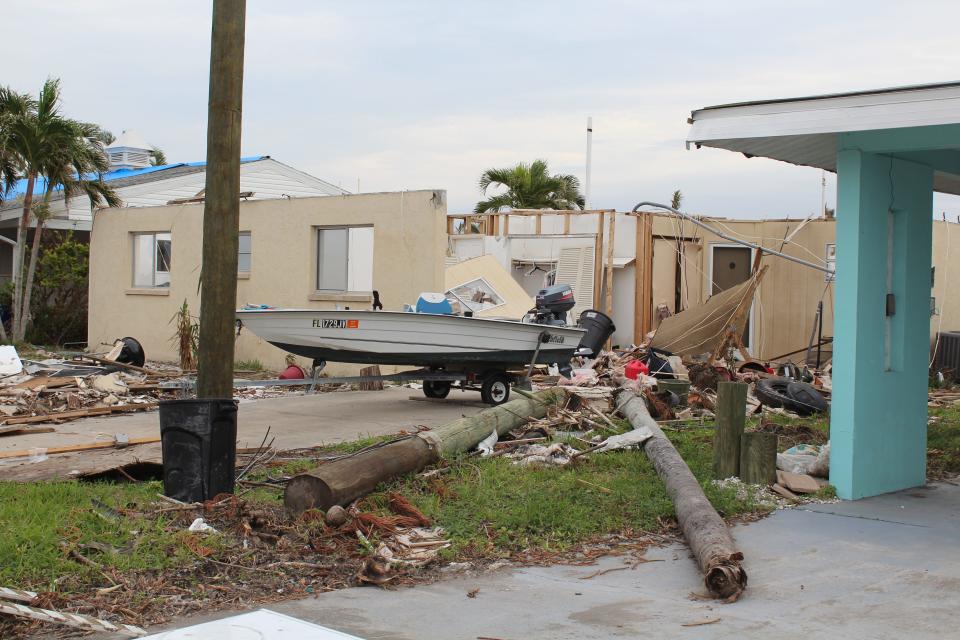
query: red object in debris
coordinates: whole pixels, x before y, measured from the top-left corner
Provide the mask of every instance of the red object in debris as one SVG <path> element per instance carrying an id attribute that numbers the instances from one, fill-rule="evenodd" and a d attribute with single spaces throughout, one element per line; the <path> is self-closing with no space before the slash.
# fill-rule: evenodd
<path id="1" fill-rule="evenodd" d="M 303 369 L 296 365 L 290 365 L 279 375 L 279 379 L 285 380 L 290 379 L 305 379 L 306 375 Z"/>
<path id="2" fill-rule="evenodd" d="M 627 378 L 634 380 L 638 378 L 639 374 L 649 375 L 649 367 L 642 360 L 633 360 L 625 366 L 625 374 Z"/>
<path id="3" fill-rule="evenodd" d="M 773 375 L 775 372 L 771 367 L 767 366 L 765 366 L 765 369 L 766 373 Z"/>

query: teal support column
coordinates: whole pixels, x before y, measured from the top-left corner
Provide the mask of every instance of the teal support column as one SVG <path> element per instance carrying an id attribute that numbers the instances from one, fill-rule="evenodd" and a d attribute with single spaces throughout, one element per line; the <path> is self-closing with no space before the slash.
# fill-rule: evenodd
<path id="1" fill-rule="evenodd" d="M 927 403 L 927 376 L 929 349 L 929 303 L 931 283 L 932 205 L 933 169 L 927 165 L 858 150 L 867 147 L 848 134 L 838 155 L 837 265 L 831 437 L 830 480 L 841 498 L 855 499 L 925 484 Z"/>

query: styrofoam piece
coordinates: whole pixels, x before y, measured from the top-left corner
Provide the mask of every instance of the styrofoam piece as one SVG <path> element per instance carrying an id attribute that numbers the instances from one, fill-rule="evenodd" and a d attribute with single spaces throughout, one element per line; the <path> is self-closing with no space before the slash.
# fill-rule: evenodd
<path id="1" fill-rule="evenodd" d="M 10 345 L 0 345 L 0 376 L 6 376 L 19 374 L 23 369 L 23 365 L 14 346 Z"/>
<path id="2" fill-rule="evenodd" d="M 362 639 L 266 609 L 261 609 L 251 612 L 148 636 L 145 640 L 273 640 L 286 639 L 309 640 L 364 640 Z"/>

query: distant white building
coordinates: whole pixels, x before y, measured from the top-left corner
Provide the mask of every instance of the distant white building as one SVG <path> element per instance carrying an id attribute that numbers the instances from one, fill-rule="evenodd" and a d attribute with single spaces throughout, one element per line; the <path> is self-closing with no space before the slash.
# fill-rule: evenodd
<path id="1" fill-rule="evenodd" d="M 106 149 L 110 162 L 110 170 L 102 176 L 115 190 L 125 207 L 142 207 L 164 205 L 172 201 L 204 197 L 206 162 L 176 163 L 158 166 L 151 165 L 151 147 L 134 132 L 125 131 Z M 282 163 L 267 155 L 241 158 L 240 191 L 247 200 L 308 197 L 349 194 L 346 190 Z M 60 192 L 54 192 L 50 202 L 52 217 L 44 226 L 49 229 L 74 230 L 79 238 L 87 239 L 91 229 L 93 212 L 89 200 L 83 196 L 71 198 L 68 206 Z M 26 180 L 20 180 L 0 206 L 0 235 L 14 240 L 22 211 Z M 8 280 L 13 272 L 13 246 L 0 242 L 0 281 Z M 35 201 L 41 199 L 46 185 L 38 180 L 34 195 Z"/>

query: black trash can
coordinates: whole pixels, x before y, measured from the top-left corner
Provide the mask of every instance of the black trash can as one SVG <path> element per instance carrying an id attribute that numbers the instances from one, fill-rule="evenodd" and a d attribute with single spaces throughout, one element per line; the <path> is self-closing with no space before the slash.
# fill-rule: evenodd
<path id="1" fill-rule="evenodd" d="M 234 492 L 237 419 L 237 403 L 232 399 L 187 399 L 160 402 L 159 410 L 162 448 L 164 491 L 165 495 L 184 502 L 202 502 L 222 493 Z"/>
<path id="2" fill-rule="evenodd" d="M 612 319 L 605 314 L 596 310 L 590 309 L 582 312 L 579 319 L 579 323 L 580 327 L 586 330 L 581 340 L 579 347 L 589 349 L 593 355 L 598 355 L 604 344 L 610 336 L 614 333 L 616 329 Z"/>

